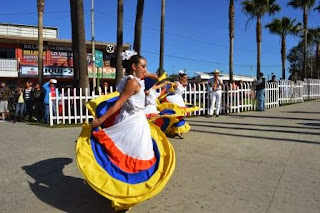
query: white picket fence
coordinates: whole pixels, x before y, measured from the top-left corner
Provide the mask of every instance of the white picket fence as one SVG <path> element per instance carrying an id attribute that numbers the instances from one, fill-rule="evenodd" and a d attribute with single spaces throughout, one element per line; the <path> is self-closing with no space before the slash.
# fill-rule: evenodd
<path id="1" fill-rule="evenodd" d="M 49 96 L 50 122 L 51 126 L 55 124 L 74 124 L 81 123 L 84 121 L 89 121 L 92 117 L 84 105 L 87 102 L 99 96 L 113 92 L 113 88 L 111 86 L 110 89 L 100 90 L 97 94 L 88 90 L 76 89 L 62 89 L 59 97 L 53 97 Z M 298 81 L 296 82 L 285 80 L 273 83 L 266 83 L 265 92 L 265 108 L 267 109 L 277 107 L 283 104 L 302 102 L 306 99 L 313 99 L 320 98 L 320 80 L 316 79 L 307 79 L 304 81 Z M 243 111 L 251 111 L 256 109 L 256 92 L 252 83 L 242 83 L 238 86 L 224 84 L 222 90 L 221 113 L 225 114 L 232 113 L 239 113 Z M 189 84 L 186 89 L 184 96 L 185 102 L 192 104 L 199 107 L 198 111 L 193 113 L 193 115 L 203 115 L 207 114 L 210 106 L 208 84 Z M 56 115 L 53 114 L 53 107 L 55 107 Z"/>

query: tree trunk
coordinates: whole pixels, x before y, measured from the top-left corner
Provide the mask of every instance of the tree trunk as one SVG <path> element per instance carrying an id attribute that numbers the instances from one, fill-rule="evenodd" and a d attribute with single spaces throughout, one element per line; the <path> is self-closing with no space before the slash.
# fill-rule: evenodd
<path id="1" fill-rule="evenodd" d="M 142 31 L 143 14 L 144 8 L 144 0 L 138 0 L 137 5 L 136 17 L 135 26 L 135 32 L 134 45 L 133 49 L 140 55 L 141 55 L 141 49 Z"/>
<path id="2" fill-rule="evenodd" d="M 307 44 L 308 24 L 308 10 L 306 6 L 305 6 L 303 10 L 303 21 L 304 33 L 304 37 L 303 54 L 303 77 L 306 78 L 308 77 L 307 72 Z"/>
<path id="3" fill-rule="evenodd" d="M 234 32 L 234 0 L 230 0 L 229 9 L 229 38 L 230 42 L 229 51 L 229 80 L 232 81 L 233 81 L 233 50 Z"/>
<path id="4" fill-rule="evenodd" d="M 262 35 L 261 30 L 262 32 L 261 27 L 261 17 L 257 17 L 256 29 L 256 33 L 257 49 L 257 71 L 256 75 L 258 79 L 258 76 L 261 71 L 261 47 Z"/>
<path id="5" fill-rule="evenodd" d="M 83 0 L 77 0 L 77 27 L 77 31 L 78 29 L 77 35 L 78 39 L 77 39 L 79 51 L 78 55 L 79 59 L 79 75 L 80 73 L 79 80 L 79 85 L 81 89 L 89 88 L 88 69 L 86 53 L 86 45 L 85 34 L 84 19 Z"/>
<path id="6" fill-rule="evenodd" d="M 43 83 L 43 16 L 45 0 L 39 0 L 37 1 L 38 15 L 38 79 L 41 86 Z"/>
<path id="7" fill-rule="evenodd" d="M 282 79 L 285 80 L 285 74 L 286 70 L 285 72 L 286 55 L 286 45 L 285 36 L 282 36 L 281 39 L 281 54 L 282 70 Z"/>
<path id="8" fill-rule="evenodd" d="M 74 74 L 73 78 L 75 86 L 78 87 L 79 87 L 79 54 L 78 44 L 77 31 L 77 7 L 76 0 L 70 0 L 71 21 L 72 33 L 72 43 L 73 61 L 73 66 Z"/>
<path id="9" fill-rule="evenodd" d="M 123 75 L 122 57 L 121 54 L 123 51 L 123 0 L 118 0 L 117 13 L 117 39 L 116 58 L 116 83 L 117 83 L 122 79 Z"/>
<path id="10" fill-rule="evenodd" d="M 160 38 L 160 53 L 159 70 L 159 76 L 161 76 L 164 72 L 163 66 L 164 54 L 164 35 L 165 19 L 165 0 L 162 0 L 161 9 L 161 21 Z"/>

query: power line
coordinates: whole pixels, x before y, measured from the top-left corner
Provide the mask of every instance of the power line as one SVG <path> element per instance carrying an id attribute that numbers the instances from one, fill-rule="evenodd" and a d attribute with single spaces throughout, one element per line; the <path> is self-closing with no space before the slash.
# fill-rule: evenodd
<path id="1" fill-rule="evenodd" d="M 37 15 L 37 12 L 20 12 L 18 13 L 0 13 L 0 16 L 4 16 L 15 15 Z M 53 14 L 64 13 L 68 13 L 71 11 L 47 11 L 44 13 L 49 14 Z"/>
<path id="2" fill-rule="evenodd" d="M 188 36 L 172 33 L 166 31 L 165 34 L 176 37 L 180 38 L 194 41 L 200 43 L 204 43 L 204 44 L 216 46 L 222 48 L 229 48 L 229 46 L 213 42 L 205 41 L 193 38 Z M 147 29 L 155 31 L 160 32 L 160 29 L 147 25 L 143 24 L 143 28 L 144 27 Z M 242 50 L 250 52 L 256 51 L 255 49 L 243 48 L 236 48 L 234 49 Z M 106 13 L 103 11 L 99 11 L 98 15 L 99 14 L 102 14 L 110 16 L 114 18 L 116 18 L 116 16 L 108 13 Z M 279 51 L 261 51 L 264 53 L 279 53 Z M 126 19 L 124 19 L 125 22 L 134 24 L 134 21 Z"/>
<path id="3" fill-rule="evenodd" d="M 182 60 L 190 61 L 195 62 L 205 63 L 219 65 L 229 65 L 228 63 L 224 63 L 212 61 L 205 60 L 199 59 L 188 58 L 172 55 L 165 54 L 166 57 L 179 59 Z M 234 64 L 234 66 L 243 67 L 255 67 L 255 66 L 247 64 Z M 281 67 L 281 65 L 269 65 L 263 66 L 263 65 L 260 67 L 271 68 Z M 159 53 L 154 52 L 146 50 L 142 50 L 142 52 L 151 54 L 155 55 L 159 55 Z"/>

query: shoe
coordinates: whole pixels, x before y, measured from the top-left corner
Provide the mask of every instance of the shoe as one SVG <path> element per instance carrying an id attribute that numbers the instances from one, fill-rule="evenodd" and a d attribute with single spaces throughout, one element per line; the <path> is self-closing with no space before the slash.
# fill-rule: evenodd
<path id="1" fill-rule="evenodd" d="M 6 121 L 4 120 L 0 120 L 0 123 L 4 123 Z"/>
<path id="2" fill-rule="evenodd" d="M 175 136 L 177 136 L 181 139 L 184 139 L 183 135 L 180 133 Z"/>
<path id="3" fill-rule="evenodd" d="M 219 115 L 216 115 L 216 117 L 219 117 Z"/>

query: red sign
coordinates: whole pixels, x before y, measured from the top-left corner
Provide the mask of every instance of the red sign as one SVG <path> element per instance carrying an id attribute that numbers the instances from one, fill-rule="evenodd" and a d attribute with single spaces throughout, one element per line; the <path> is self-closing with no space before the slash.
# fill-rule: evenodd
<path id="1" fill-rule="evenodd" d="M 49 57 L 50 57 L 47 63 L 47 64 L 61 66 L 72 67 L 73 65 L 73 56 L 72 52 L 64 52 L 54 51 L 50 51 Z"/>

